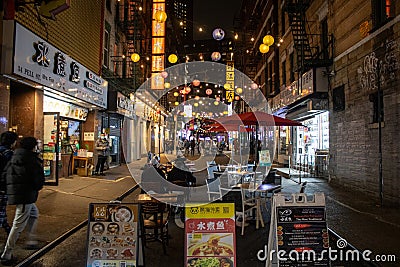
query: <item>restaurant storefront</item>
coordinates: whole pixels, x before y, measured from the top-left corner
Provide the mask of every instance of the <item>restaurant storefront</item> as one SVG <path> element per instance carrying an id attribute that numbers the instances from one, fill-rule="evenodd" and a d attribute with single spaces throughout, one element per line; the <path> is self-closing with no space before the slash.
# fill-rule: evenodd
<path id="1" fill-rule="evenodd" d="M 327 151 L 329 148 L 329 123 L 328 100 L 328 79 L 323 73 L 323 68 L 315 68 L 303 74 L 301 79 L 284 88 L 272 101 L 272 109 L 275 115 L 282 116 L 283 113 L 285 118 L 301 122 L 305 126 L 294 127 L 284 126 L 280 126 L 276 132 L 276 140 L 278 140 L 276 152 L 276 161 L 281 164 L 293 167 L 301 166 L 308 170 L 310 167 L 314 168 L 315 164 L 316 154 L 320 151 Z"/>
<path id="2" fill-rule="evenodd" d="M 76 171 L 72 158 L 84 150 L 86 155 L 90 157 L 93 164 L 94 136 L 96 122 L 95 117 L 98 110 L 107 108 L 107 82 L 81 64 L 19 24 L 12 21 L 7 21 L 8 32 L 4 33 L 3 40 L 9 40 L 2 46 L 8 48 L 9 55 L 2 60 L 11 64 L 2 65 L 2 71 L 5 75 L 10 91 L 9 98 L 10 114 L 8 115 L 9 129 L 16 131 L 21 136 L 34 136 L 41 142 L 40 147 L 44 161 L 44 169 L 47 183 L 57 185 L 59 177 L 68 176 Z"/>

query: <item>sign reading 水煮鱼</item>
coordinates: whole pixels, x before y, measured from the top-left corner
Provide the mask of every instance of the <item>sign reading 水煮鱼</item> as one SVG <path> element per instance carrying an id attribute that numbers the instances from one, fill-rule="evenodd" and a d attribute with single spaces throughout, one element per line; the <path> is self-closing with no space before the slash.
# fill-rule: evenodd
<path id="1" fill-rule="evenodd" d="M 185 266 L 236 266 L 236 249 L 235 226 L 235 208 L 234 203 L 211 203 L 209 204 L 187 204 L 185 208 L 186 221 L 185 222 Z"/>
<path id="2" fill-rule="evenodd" d="M 72 58 L 16 22 L 15 27 L 15 37 L 13 73 L 17 75 L 44 86 L 63 93 L 99 107 L 107 108 L 107 97 L 108 83 Z"/>
<path id="3" fill-rule="evenodd" d="M 138 228 L 139 216 L 137 204 L 117 203 L 91 203 L 89 207 L 89 211 L 87 259 L 86 267 L 99 266 L 137 266 L 138 254 Z"/>

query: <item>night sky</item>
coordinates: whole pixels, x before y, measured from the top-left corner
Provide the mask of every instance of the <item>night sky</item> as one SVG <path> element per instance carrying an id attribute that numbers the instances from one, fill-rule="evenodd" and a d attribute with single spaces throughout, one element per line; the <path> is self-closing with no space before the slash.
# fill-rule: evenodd
<path id="1" fill-rule="evenodd" d="M 193 0 L 194 4 L 194 21 L 193 25 L 194 29 L 194 39 L 212 39 L 212 32 L 214 28 L 220 27 L 224 30 L 227 37 L 233 37 L 233 24 L 234 16 L 240 9 L 242 0 Z M 197 32 L 199 27 L 203 27 L 204 31 L 201 33 Z"/>

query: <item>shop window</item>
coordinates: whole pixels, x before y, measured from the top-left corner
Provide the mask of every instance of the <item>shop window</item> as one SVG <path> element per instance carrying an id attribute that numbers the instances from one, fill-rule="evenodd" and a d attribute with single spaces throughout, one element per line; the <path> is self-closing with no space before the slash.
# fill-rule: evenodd
<path id="1" fill-rule="evenodd" d="M 380 113 L 381 122 L 385 121 L 384 120 L 383 94 L 381 92 L 380 97 L 380 104 L 378 101 L 378 93 L 372 93 L 374 94 L 370 94 L 369 97 L 370 100 L 373 104 L 373 110 L 372 119 L 372 123 L 378 123 L 379 121 L 379 115 Z M 380 112 L 379 110 L 380 108 Z"/>
<path id="2" fill-rule="evenodd" d="M 389 19 L 394 17 L 394 12 L 395 8 L 394 5 L 395 1 L 391 0 L 372 0 L 372 15 L 373 25 L 374 29 L 381 27 L 382 25 L 386 23 Z"/>

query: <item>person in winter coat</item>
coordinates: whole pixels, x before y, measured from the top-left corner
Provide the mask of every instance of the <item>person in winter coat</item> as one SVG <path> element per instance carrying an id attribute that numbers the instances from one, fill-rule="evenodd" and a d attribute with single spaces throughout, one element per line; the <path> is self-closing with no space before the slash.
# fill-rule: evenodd
<path id="1" fill-rule="evenodd" d="M 1 256 L 1 263 L 4 265 L 10 265 L 13 261 L 13 251 L 16 243 L 21 233 L 28 224 L 28 240 L 26 243 L 28 249 L 33 249 L 37 248 L 38 243 L 35 236 L 37 223 L 39 214 L 39 211 L 35 203 L 37 201 L 39 192 L 42 188 L 45 180 L 42 162 L 39 158 L 36 152 L 37 142 L 36 138 L 32 137 L 25 137 L 20 142 L 20 148 L 16 149 L 10 161 L 5 168 L 6 184 L 6 190 L 8 197 L 8 203 L 11 205 L 16 205 L 15 215 L 12 227 L 3 252 Z"/>
<path id="2" fill-rule="evenodd" d="M 109 152 L 109 143 L 104 134 L 101 134 L 100 138 L 96 141 L 95 147 L 97 151 L 98 157 L 98 158 L 95 170 L 94 175 L 98 175 L 105 176 L 104 171 L 104 166 L 108 158 Z"/>
<path id="3" fill-rule="evenodd" d="M 8 224 L 7 217 L 7 204 L 8 198 L 6 192 L 6 186 L 5 175 L 3 178 L 3 171 L 5 167 L 10 160 L 13 154 L 14 147 L 15 147 L 18 136 L 15 132 L 9 131 L 5 131 L 7 132 L 2 133 L 0 137 L 0 227 L 4 228 L 8 236 L 11 229 L 10 225 Z"/>

